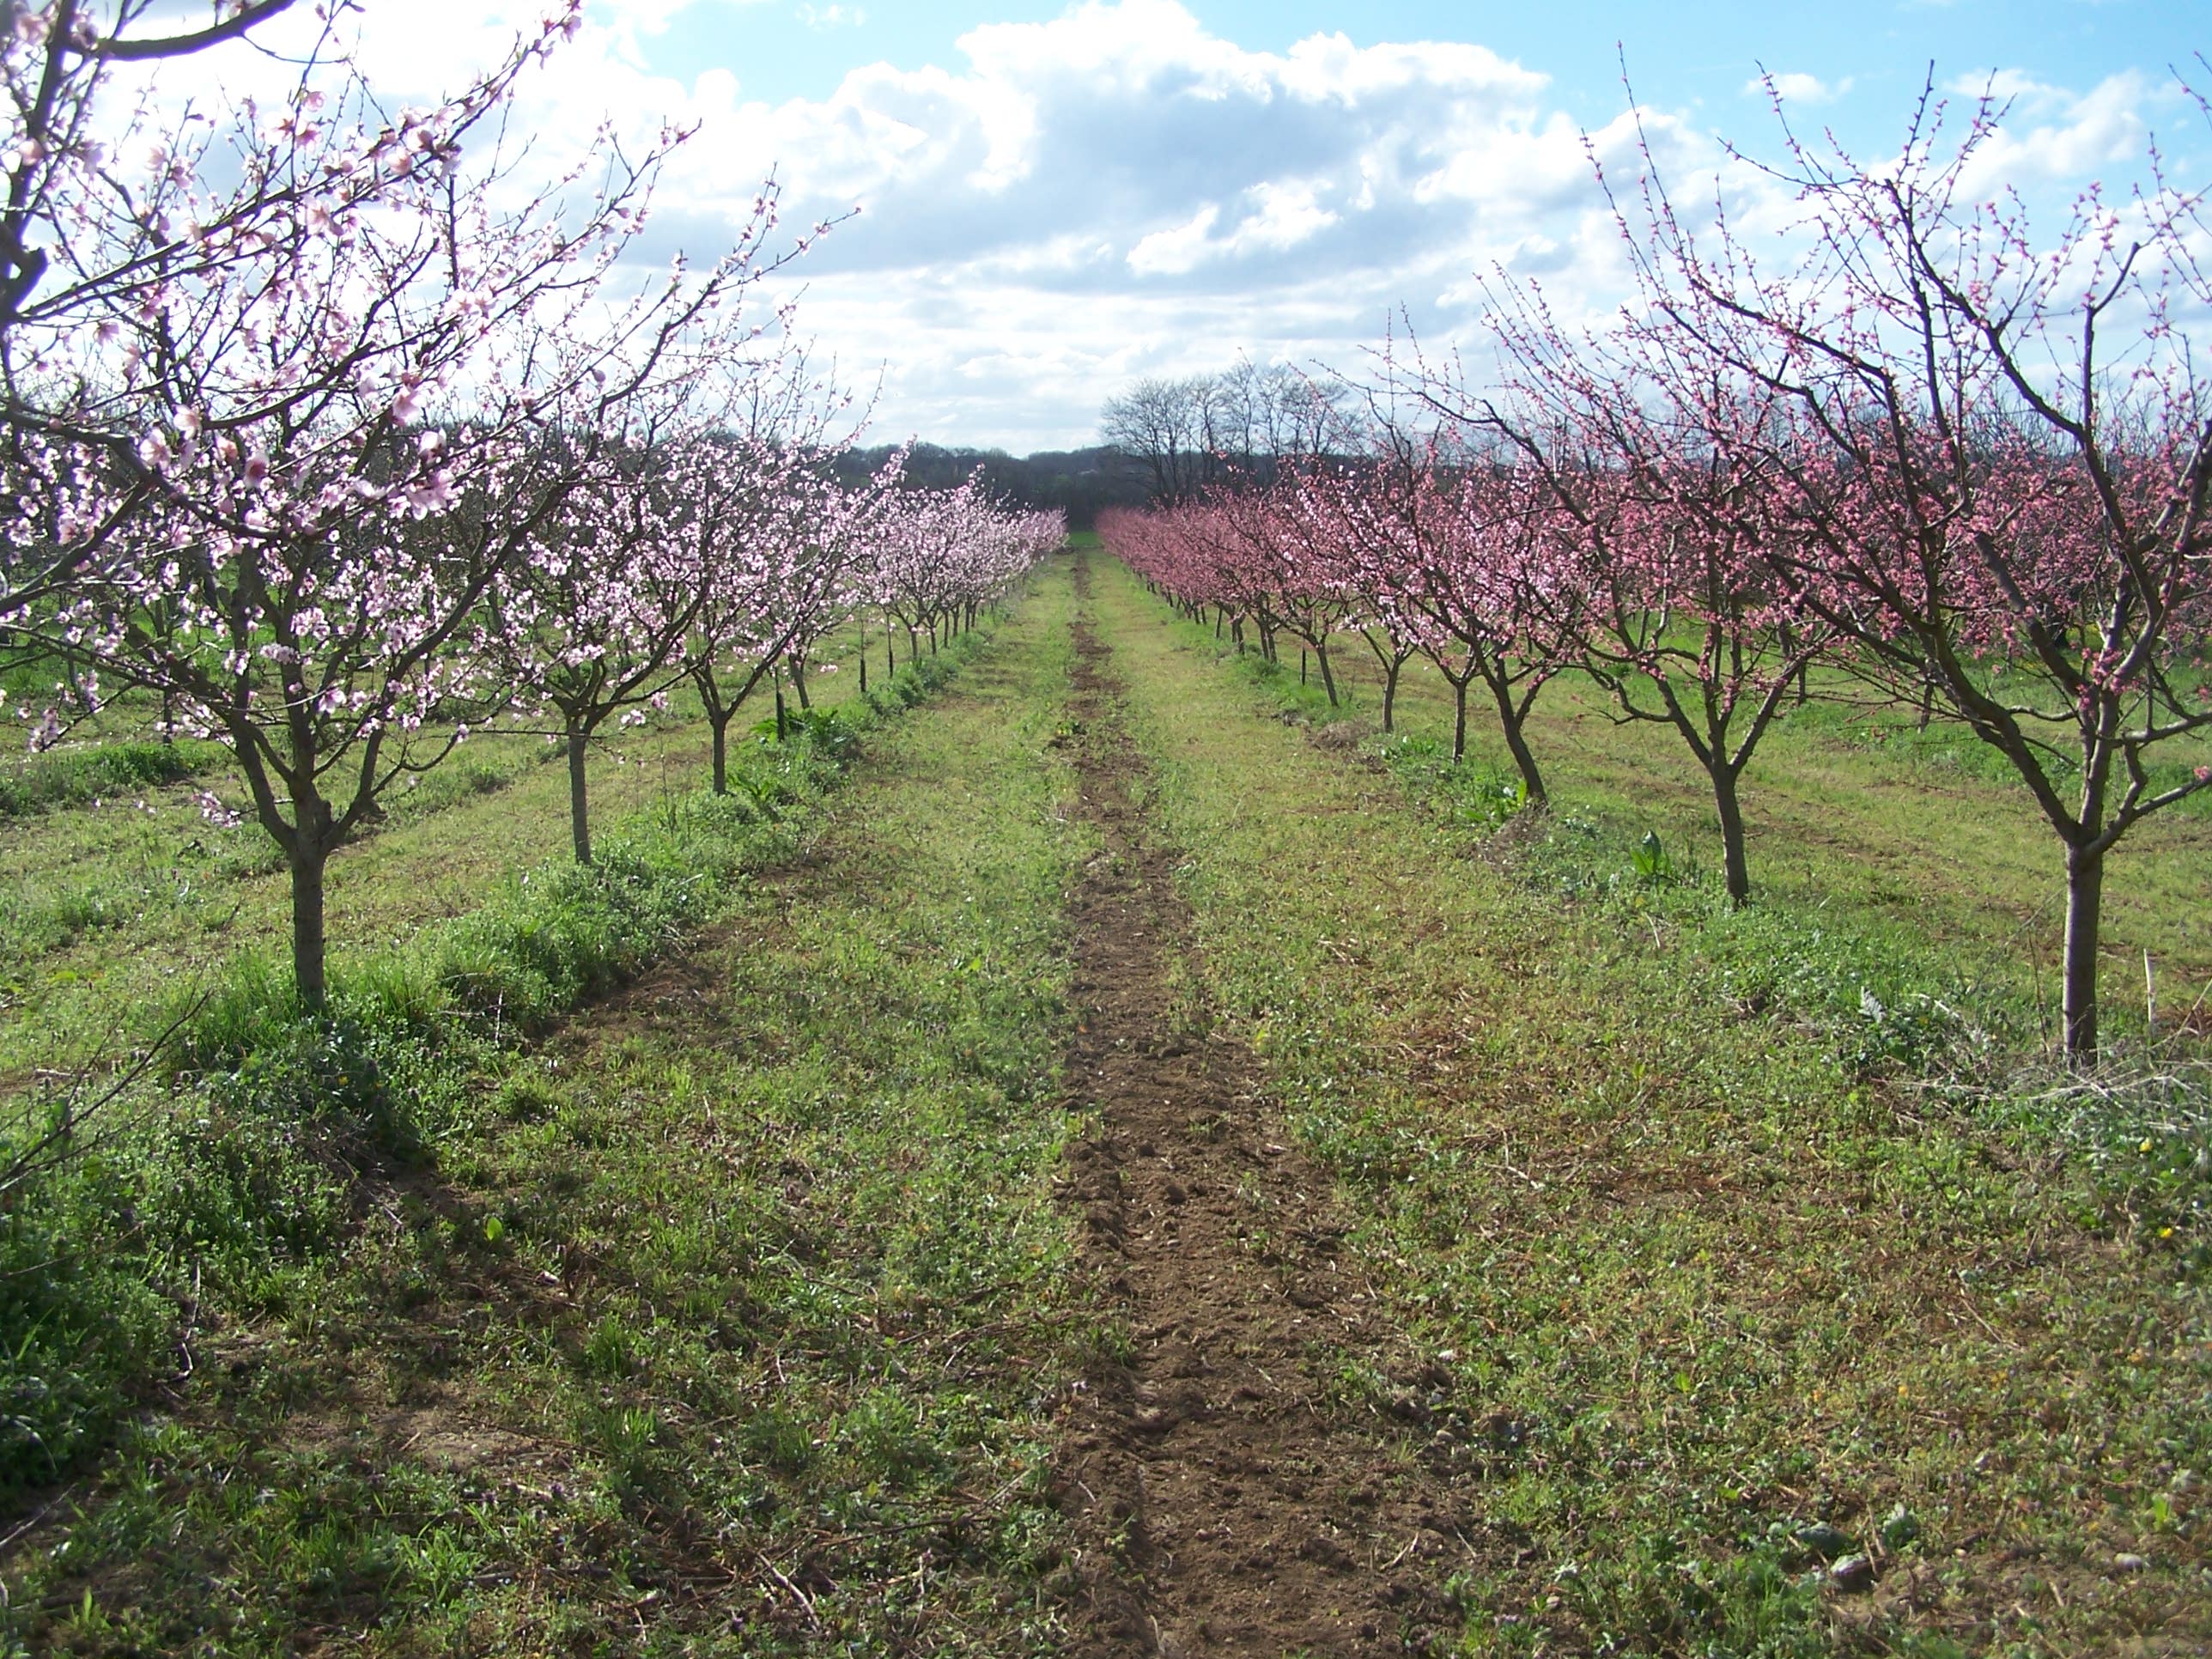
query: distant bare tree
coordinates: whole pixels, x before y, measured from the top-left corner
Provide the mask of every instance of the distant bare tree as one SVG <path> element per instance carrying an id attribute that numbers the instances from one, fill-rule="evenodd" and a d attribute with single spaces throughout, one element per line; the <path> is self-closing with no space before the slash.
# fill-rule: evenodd
<path id="1" fill-rule="evenodd" d="M 1249 479 L 1270 477 L 1277 459 L 1327 453 L 1341 427 L 1342 389 L 1332 382 L 1318 382 L 1286 364 L 1257 365 L 1247 360 L 1220 374 L 1172 379 L 1149 377 L 1106 401 L 1101 411 L 1100 433 L 1106 444 L 1146 471 L 1157 504 L 1186 503 L 1228 471 Z"/>
<path id="2" fill-rule="evenodd" d="M 1207 434 L 1201 410 L 1206 382 L 1200 379 L 1146 378 L 1105 402 L 1101 413 L 1101 434 L 1109 445 L 1149 470 L 1155 501 L 1179 504 L 1194 498 L 1204 479 Z"/>

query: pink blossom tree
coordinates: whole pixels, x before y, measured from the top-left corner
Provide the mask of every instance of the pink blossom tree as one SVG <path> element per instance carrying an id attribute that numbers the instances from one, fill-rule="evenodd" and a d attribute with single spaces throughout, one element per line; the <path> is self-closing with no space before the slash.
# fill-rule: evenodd
<path id="1" fill-rule="evenodd" d="M 1727 470 L 1759 477 L 1780 526 L 1757 550 L 1791 603 L 1854 641 L 1853 668 L 1874 685 L 1904 697 L 1928 688 L 2011 765 L 2064 849 L 2067 898 L 2063 999 L 2065 1052 L 2085 1065 L 2099 1053 L 2097 961 L 2106 855 L 2142 820 L 2212 786 L 2212 769 L 2160 764 L 2160 752 L 2212 727 L 2212 699 L 2199 667 L 2212 602 L 2212 399 L 2203 364 L 2202 320 L 2212 306 L 2204 191 L 2178 187 L 2154 149 L 2148 185 L 2118 202 L 2092 185 L 2053 236 L 2039 237 L 2024 202 L 1988 176 L 2002 106 L 1986 97 L 1968 106 L 1961 130 L 1932 91 L 1922 98 L 1897 155 L 1870 164 L 1784 131 L 1786 160 L 1775 170 L 1801 208 L 1797 260 L 1769 274 L 1723 216 L 1701 242 L 1651 177 L 1629 235 L 1642 289 L 1638 334 L 1698 382 L 1768 411 L 1763 421 L 1721 422 L 1706 438 Z"/>
<path id="2" fill-rule="evenodd" d="M 1778 506 L 1775 466 L 1738 438 L 1770 430 L 1778 399 L 1770 389 L 1697 373 L 1673 349 L 1668 335 L 1632 313 L 1613 327 L 1571 333 L 1557 323 L 1539 288 L 1515 289 L 1494 284 L 1489 316 L 1504 380 L 1498 395 L 1471 392 L 1459 372 L 1429 376 L 1429 398 L 1453 419 L 1502 440 L 1517 455 L 1516 468 L 1547 498 L 1548 583 L 1576 595 L 1577 664 L 1609 695 L 1616 720 L 1671 729 L 1706 774 L 1721 835 L 1724 888 L 1732 905 L 1747 904 L 1752 894 L 1741 781 L 1791 688 L 1832 635 L 1796 587 L 1773 580 L 1771 562 L 1793 531 Z"/>
<path id="3" fill-rule="evenodd" d="M 459 101 L 386 120 L 357 85 L 332 106 L 304 84 L 273 118 L 242 106 L 227 141 L 249 175 L 308 181 L 252 232 L 261 258 L 155 265 L 89 336 L 86 380 L 102 387 L 102 420 L 137 427 L 134 446 L 109 458 L 142 505 L 113 519 L 99 564 L 76 574 L 47 631 L 65 649 L 175 702 L 185 726 L 225 742 L 245 775 L 258 821 L 284 851 L 293 887 L 293 967 L 301 1004 L 318 1008 L 325 998 L 324 888 L 327 861 L 399 778 L 436 763 L 498 696 L 477 650 L 495 581 L 550 536 L 628 408 L 690 370 L 674 343 L 744 276 L 753 240 L 705 276 L 636 289 L 617 263 L 641 225 L 652 177 L 676 133 L 632 167 L 615 160 L 586 203 L 572 177 L 525 193 L 489 122 L 513 85 L 512 74 L 481 83 Z M 550 48 L 567 24 L 559 18 L 516 53 L 517 70 Z"/>
<path id="4" fill-rule="evenodd" d="M 116 369 L 138 346 L 128 335 L 184 287 L 269 265 L 313 218 L 345 213 L 409 187 L 431 137 L 449 147 L 499 108 L 516 76 L 576 22 L 572 9 L 440 110 L 391 122 L 360 120 L 368 103 L 326 15 L 305 53 L 295 93 L 264 128 L 250 104 L 223 122 L 190 112 L 165 125 L 149 100 L 118 122 L 109 106 L 132 89 L 112 82 L 247 39 L 290 8 L 291 0 L 250 0 L 211 7 L 198 27 L 135 0 L 56 0 L 8 9 L 0 39 L 0 94 L 4 94 L 6 197 L 0 209 L 0 629 L 40 620 L 99 567 L 117 531 L 162 492 L 140 454 L 143 377 Z M 31 629 L 31 649 L 64 666 L 87 667 L 53 629 Z M 57 691 L 84 712 L 96 706 L 96 669 Z M 333 102 L 358 118 L 349 125 L 334 120 Z"/>
<path id="5" fill-rule="evenodd" d="M 804 676 L 804 654 L 863 601 L 866 550 L 878 532 L 887 498 L 896 488 L 903 456 L 896 452 L 876 477 L 858 489 L 839 484 L 824 448 L 748 439 L 720 445 L 716 461 L 721 496 L 704 602 L 696 614 L 687 648 L 687 669 L 713 734 L 713 781 L 716 793 L 727 793 L 726 732 L 737 713 L 756 689 L 788 661 L 795 676 Z"/>

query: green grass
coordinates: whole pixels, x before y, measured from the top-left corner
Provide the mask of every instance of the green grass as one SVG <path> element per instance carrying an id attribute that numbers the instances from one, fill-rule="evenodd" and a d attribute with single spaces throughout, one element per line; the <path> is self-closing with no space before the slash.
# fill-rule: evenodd
<path id="1" fill-rule="evenodd" d="M 17 1091 L 40 1069 L 99 1064 L 137 1037 L 124 1010 L 167 1007 L 179 994 L 212 985 L 240 953 L 282 951 L 289 927 L 289 886 L 275 843 L 251 820 L 224 829 L 204 817 L 200 792 L 210 791 L 235 811 L 248 801 L 243 782 L 210 745 L 186 744 L 197 769 L 186 781 L 65 799 L 33 816 L 0 818 L 0 1095 Z M 335 854 L 328 875 L 328 919 L 334 973 L 343 975 L 434 923 L 475 910 L 509 873 L 562 855 L 568 845 L 566 774 L 557 746 L 539 737 L 489 732 L 476 735 L 439 767 L 386 796 L 387 819 Z M 593 750 L 588 779 L 597 824 L 657 810 L 698 788 L 708 771 L 708 738 L 681 690 L 666 714 L 613 736 Z M 846 641 L 821 659 L 844 671 L 812 677 L 813 700 L 823 712 L 852 704 L 860 694 Z M 125 741 L 70 756 L 80 769 L 109 751 L 160 756 L 162 745 Z M 764 694 L 748 705 L 748 718 L 768 708 Z M 754 741 L 740 726 L 736 744 Z"/>
<path id="2" fill-rule="evenodd" d="M 1999 1121 L 1986 1105 L 1911 1086 L 1917 1055 L 1853 1053 L 1847 1012 L 1856 986 L 1973 978 L 1984 1007 L 2033 1020 L 2031 975 L 2006 966 L 2007 927 L 2033 841 L 1979 784 L 1917 798 L 1928 890 L 1878 891 L 1862 857 L 1889 843 L 1906 809 L 1881 756 L 1803 739 L 1776 744 L 1757 801 L 1767 918 L 1718 921 L 1699 890 L 1640 881 L 1632 855 L 1650 829 L 1685 862 L 1702 822 L 1685 769 L 1559 696 L 1543 731 L 1559 818 L 1500 833 L 1498 754 L 1443 780 L 1282 715 L 1296 678 L 1225 666 L 1124 574 L 1101 567 L 1100 602 L 1194 914 L 1202 957 L 1188 1017 L 1219 1018 L 1260 1048 L 1274 1097 L 1361 1217 L 1352 1241 L 1408 1334 L 1401 1352 L 1366 1358 L 1386 1386 L 1433 1383 L 1437 1416 L 1474 1427 L 1432 1455 L 1474 1457 L 1482 1560 L 1460 1581 L 1469 1652 L 1606 1651 L 1682 1654 L 2111 1650 L 2136 1638 L 2179 1652 L 2212 1639 L 2204 1513 L 2212 1306 L 2188 1241 L 2111 1201 L 2150 1188 L 2140 1167 L 2115 1188 L 2037 1121 Z M 1882 1589 L 1864 1600 L 1818 1589 L 1792 1528 L 1826 1521 L 1876 1556 Z M 2140 849 L 2127 881 L 2202 892 L 2201 832 L 2184 823 L 2172 846 Z M 2185 957 L 2193 937 L 2138 909 L 2126 921 Z M 1783 851 L 1783 824 L 1817 800 L 1820 837 Z M 1407 726 L 1433 738 L 1438 704 L 1415 693 Z M 1889 1546 L 1880 1527 L 1901 1504 L 1919 1536 Z M 1993 869 L 1972 861 L 1984 843 L 2006 849 Z"/>
<path id="3" fill-rule="evenodd" d="M 1002 1653 L 1047 1647 L 1057 1626 L 1061 1540 L 1046 1482 L 1054 1410 L 1100 1323 L 1079 1285 L 1049 1185 L 1067 1126 L 1054 1106 L 1067 969 L 1058 911 L 1083 847 L 1063 820 L 1071 780 L 1056 749 L 1066 653 L 1065 579 L 1045 588 L 929 705 L 867 737 L 848 782 L 759 807 L 763 793 L 647 812 L 588 878 L 550 866 L 343 985 L 315 1053 L 286 1048 L 281 975 L 245 975 L 195 1022 L 189 1055 L 208 1097 L 285 1105 L 284 1075 L 322 1091 L 325 1125 L 374 1109 L 403 1114 L 413 1144 L 396 1162 L 364 1140 L 304 1136 L 274 1189 L 326 1197 L 263 1274 L 201 1273 L 189 1376 L 0 1564 L 10 1592 L 7 1628 L 27 1652 L 271 1654 L 328 1645 L 380 1653 Z M 624 976 L 703 908 L 719 920 L 707 939 L 517 1054 L 487 1034 Z M 400 1076 L 368 1039 L 425 1027 L 475 1037 L 467 1067 Z M 675 864 L 708 872 L 692 811 L 741 821 L 746 853 L 708 900 L 676 895 Z M 221 1108 L 178 1132 L 202 1164 L 231 1144 L 266 1148 L 274 1114 L 234 1133 Z"/>
<path id="4" fill-rule="evenodd" d="M 286 975 L 250 951 L 191 988 L 173 991 L 165 1012 L 110 1007 L 117 1048 L 171 1028 L 154 1077 L 177 1096 L 48 1072 L 0 1126 L 0 1486 L 15 1487 L 64 1474 L 111 1429 L 137 1389 L 167 1370 L 167 1349 L 206 1297 L 257 1306 L 279 1268 L 329 1244 L 346 1192 L 341 1171 L 366 1148 L 419 1153 L 464 1116 L 473 1079 L 520 1040 L 678 945 L 717 910 L 745 867 L 782 856 L 859 736 L 858 717 L 826 708 L 807 720 L 791 744 L 748 744 L 732 770 L 744 788 L 734 797 L 676 796 L 609 833 L 592 868 L 559 860 L 504 878 L 478 908 L 342 969 L 328 1018 L 303 1018 Z M 904 707 L 974 652 L 965 644 L 895 680 L 881 708 Z"/>
<path id="5" fill-rule="evenodd" d="M 0 817 L 20 817 L 56 806 L 84 805 L 108 797 L 130 795 L 191 779 L 221 764 L 224 751 L 216 744 L 190 741 L 165 744 L 158 741 L 129 740 L 67 748 L 34 756 L 0 773 Z"/>
<path id="6" fill-rule="evenodd" d="M 1756 754 L 1741 787 L 1754 893 L 1788 910 L 1844 916 L 1854 929 L 1907 935 L 2027 1009 L 2039 1030 L 2055 1030 L 2064 884 L 2061 845 L 2008 766 L 1966 732 L 1940 722 L 1919 734 L 1912 709 L 1867 711 L 1820 700 L 1788 709 Z M 1610 699 L 1581 676 L 1566 674 L 1543 690 L 1529 726 L 1530 741 L 1562 815 L 1588 825 L 1613 870 L 1628 870 L 1635 844 L 1656 831 L 1680 874 L 1711 874 L 1720 862 L 1717 823 L 1707 780 L 1671 730 L 1614 723 Z M 2212 885 L 2212 796 L 2200 795 L 2132 830 L 2110 857 L 2102 948 L 2108 1034 L 2124 1042 L 2142 1036 L 2144 955 L 2149 953 L 2164 1029 L 2191 1018 L 2199 1034 L 2212 1033 L 2212 925 L 2203 896 Z M 1246 657 L 1233 666 L 1307 719 L 1371 733 L 1381 720 L 1381 676 L 1364 647 L 1351 639 L 1331 653 L 1346 705 L 1329 710 L 1316 673 L 1300 687 L 1295 641 L 1275 666 Z M 1450 694 L 1434 670 L 1417 661 L 1406 668 L 1397 702 L 1397 734 L 1449 755 Z M 1469 775 L 1508 778 L 1515 771 L 1493 718 L 1478 699 L 1470 705 Z M 2173 776 L 2212 760 L 2212 741 L 2176 745 L 2160 764 Z M 1215 651 L 1211 629 L 1176 621 L 1165 624 L 1182 640 Z M 1815 693 L 1842 697 L 1841 683 L 1814 677 Z"/>
<path id="7" fill-rule="evenodd" d="M 1059 1651 L 1075 1579 L 1049 1481 L 1059 1413 L 1087 1357 L 1131 1338 L 1085 1280 L 1050 1189 L 1068 1133 L 1055 1068 L 1068 1032 L 1066 898 L 1091 846 L 1063 755 L 1072 589 L 1058 567 L 948 686 L 878 686 L 884 706 L 922 705 L 863 733 L 830 714 L 785 751 L 746 737 L 736 798 L 700 799 L 701 734 L 671 722 L 596 763 L 601 866 L 565 863 L 564 778 L 525 741 L 474 745 L 338 866 L 332 1017 L 296 1019 L 281 970 L 283 886 L 171 786 L 124 810 L 63 805 L 0 824 L 25 883 L 9 929 L 0 1065 L 20 1085 L 19 1146 L 63 1108 L 35 1066 L 118 1052 L 208 988 L 167 1066 L 175 1109 L 135 1105 L 80 1127 L 88 1154 L 0 1206 L 0 1413 L 21 1507 L 0 1559 L 0 1647 L 43 1654 L 1000 1654 Z M 1393 1453 L 1449 1475 L 1471 1553 L 1443 1565 L 1468 1654 L 2183 1653 L 2212 1644 L 2204 1087 L 2185 1045 L 2119 1030 L 2133 1072 L 2022 1083 L 2047 1014 L 2031 946 L 2051 928 L 2049 848 L 2015 787 L 1818 709 L 1791 716 L 1753 772 L 1754 909 L 1717 904 L 1701 781 L 1661 734 L 1613 726 L 1572 682 L 1547 690 L 1537 730 L 1559 810 L 1520 816 L 1499 746 L 1443 764 L 1443 698 L 1409 673 L 1400 742 L 1363 729 L 1373 689 L 1349 651 L 1350 720 L 1283 669 L 1231 662 L 1098 559 L 1091 611 L 1112 647 L 1200 947 L 1174 966 L 1188 1024 L 1224 1024 L 1261 1057 L 1266 1099 L 1340 1183 L 1353 1259 L 1397 1339 L 1370 1352 L 1315 1351 L 1334 1408 L 1401 1426 Z M 2145 832 L 2113 878 L 2116 969 L 2151 951 L 2168 1008 L 2212 980 L 2204 822 L 2185 816 Z M 1873 1556 L 1877 1589 L 1846 1596 L 1821 1577 L 1839 1549 Z"/>

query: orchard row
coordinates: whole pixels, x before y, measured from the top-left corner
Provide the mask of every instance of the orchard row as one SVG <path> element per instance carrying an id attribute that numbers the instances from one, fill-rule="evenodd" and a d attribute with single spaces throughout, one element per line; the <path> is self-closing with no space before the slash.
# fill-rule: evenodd
<path id="1" fill-rule="evenodd" d="M 2068 877 L 2063 1020 L 2069 1055 L 2095 1055 L 2097 940 L 2106 854 L 2136 823 L 2212 786 L 2203 740 L 2212 731 L 2212 382 L 2190 334 L 2212 315 L 2206 194 L 2157 183 L 2121 204 L 2087 194 L 2055 242 L 2037 240 L 2018 198 L 1987 193 L 1996 107 L 1984 101 L 1954 142 L 1931 100 L 1894 156 L 1873 167 L 1793 141 L 1786 166 L 1799 212 L 1752 242 L 1726 200 L 1678 210 L 1652 165 L 1613 214 L 1632 298 L 1614 317 L 1569 326 L 1535 285 L 1486 284 L 1494 366 L 1479 377 L 1394 338 L 1368 384 L 1316 398 L 1359 409 L 1322 441 L 1150 512 L 1109 515 L 1107 544 L 1164 595 L 1270 654 L 1285 634 L 1313 654 L 1334 701 L 1333 645 L 1360 635 L 1382 670 L 1386 729 L 1401 670 L 1425 657 L 1456 690 L 1460 753 L 1471 688 L 1493 705 L 1531 803 L 1547 793 L 1528 716 L 1548 682 L 1573 668 L 1608 693 L 1619 716 L 1674 731 L 1711 777 L 1732 901 L 1751 894 L 1738 783 L 1793 689 L 1942 711 L 2005 757 L 2062 844 Z"/>
<path id="2" fill-rule="evenodd" d="M 134 35 L 140 14 L 60 3 L 9 11 L 9 200 L 0 226 L 0 368 L 7 393 L 0 516 L 0 623 L 18 658 L 54 669 L 57 696 L 30 723 L 36 745 L 124 693 L 137 693 L 167 728 L 219 740 L 237 760 L 258 822 L 284 852 L 293 889 L 293 966 L 304 1004 L 325 999 L 324 875 L 329 858 L 403 787 L 485 726 L 543 730 L 568 745 L 575 856 L 592 857 L 584 763 L 588 743 L 689 680 L 712 728 L 719 789 L 729 723 L 756 686 L 795 675 L 831 631 L 880 618 L 887 650 L 969 623 L 1064 533 L 1058 520 L 1000 509 L 977 488 L 905 489 L 897 456 L 873 479 L 841 478 L 850 399 L 811 368 L 787 309 L 763 304 L 760 287 L 829 226 L 779 242 L 777 191 L 764 187 L 733 247 L 712 265 L 641 275 L 653 182 L 686 135 L 672 130 L 635 155 L 605 134 L 550 177 L 510 131 L 517 87 L 578 27 L 576 6 L 548 19 L 494 70 L 439 106 L 387 113 L 326 31 L 269 107 L 246 96 L 211 120 L 142 86 L 138 117 L 107 124 L 134 65 L 182 60 L 276 24 L 285 0 L 258 0 L 195 33 Z"/>

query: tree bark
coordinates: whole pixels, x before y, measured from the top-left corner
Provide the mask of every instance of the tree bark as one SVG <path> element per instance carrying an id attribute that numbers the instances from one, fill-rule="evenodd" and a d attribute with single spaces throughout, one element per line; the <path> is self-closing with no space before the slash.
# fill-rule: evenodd
<path id="1" fill-rule="evenodd" d="M 1466 749 L 1467 726 L 1467 708 L 1468 681 L 1463 678 L 1454 682 L 1455 706 L 1452 760 L 1455 765 L 1463 759 Z"/>
<path id="2" fill-rule="evenodd" d="M 708 716 L 712 738 L 712 791 L 718 796 L 728 794 L 726 747 L 726 729 L 736 712 L 732 708 L 718 718 L 710 713 Z"/>
<path id="3" fill-rule="evenodd" d="M 1391 663 L 1385 666 L 1385 688 L 1382 711 L 1382 730 L 1386 735 L 1394 732 L 1395 702 L 1402 664 Z"/>
<path id="4" fill-rule="evenodd" d="M 1523 781 L 1528 803 L 1536 805 L 1547 805 L 1548 796 L 1534 756 L 1526 739 L 1522 711 L 1516 706 L 1510 689 L 1492 686 L 1505 739 Z"/>
<path id="5" fill-rule="evenodd" d="M 572 719 L 566 723 L 568 760 L 574 858 L 577 863 L 588 866 L 593 862 L 588 815 L 586 763 L 588 732 L 579 722 Z"/>
<path id="6" fill-rule="evenodd" d="M 1332 708 L 1339 707 L 1339 696 L 1334 684 L 1328 653 L 1324 647 L 1316 647 L 1316 654 L 1321 672 L 1328 703 Z"/>
<path id="7" fill-rule="evenodd" d="M 2063 1016 L 2065 1052 L 2069 1064 L 2080 1069 L 2094 1065 L 2098 1056 L 2098 954 L 2105 854 L 2068 847 L 2068 903 L 2063 947 Z"/>
<path id="8" fill-rule="evenodd" d="M 1717 763 L 1709 768 L 1723 838 L 1725 885 L 1732 907 L 1741 908 L 1749 902 L 1750 892 L 1744 825 L 1737 791 L 1738 774 L 1730 767 Z"/>
<path id="9" fill-rule="evenodd" d="M 325 914 L 325 882 L 327 853 L 318 847 L 309 847 L 305 837 L 299 837 L 289 859 L 292 904 L 292 948 L 295 991 L 301 1011 L 319 1014 L 326 1006 L 326 943 Z"/>

